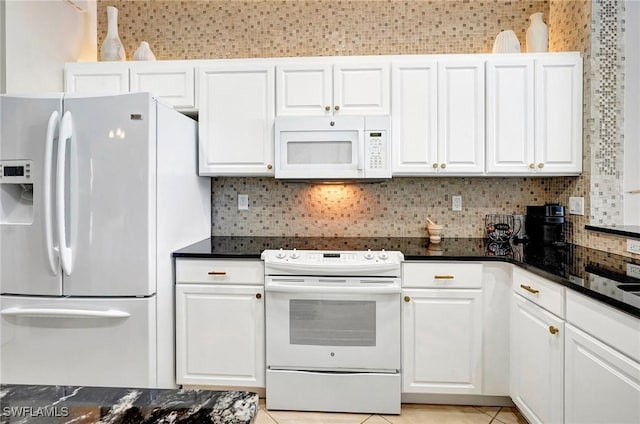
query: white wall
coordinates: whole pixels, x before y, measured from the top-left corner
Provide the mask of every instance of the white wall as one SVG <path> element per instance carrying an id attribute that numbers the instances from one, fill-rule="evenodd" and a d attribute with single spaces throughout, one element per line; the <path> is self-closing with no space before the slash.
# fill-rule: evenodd
<path id="1" fill-rule="evenodd" d="M 6 74 L 5 65 L 5 27 L 5 21 L 4 17 L 5 13 L 5 0 L 0 0 L 0 94 L 6 92 L 5 85 L 5 72 Z"/>
<path id="2" fill-rule="evenodd" d="M 6 0 L 4 13 L 5 45 L 4 59 L 6 71 L 5 92 L 15 94 L 59 91 L 63 91 L 63 67 L 65 62 L 76 61 L 95 61 L 97 57 L 97 33 L 96 0 Z"/>
<path id="3" fill-rule="evenodd" d="M 640 193 L 636 194 L 627 193 L 628 191 L 640 189 L 640 66 L 640 50 L 637 45 L 640 38 L 640 2 L 634 1 L 629 1 L 624 3 L 626 8 L 625 31 L 625 95 L 624 138 L 625 142 L 624 151 L 624 180 L 623 184 L 624 194 L 624 225 L 640 225 Z"/>

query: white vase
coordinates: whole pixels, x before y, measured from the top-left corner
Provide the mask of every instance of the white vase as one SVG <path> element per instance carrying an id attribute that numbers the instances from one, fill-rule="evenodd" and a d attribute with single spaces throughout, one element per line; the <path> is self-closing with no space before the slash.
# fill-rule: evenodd
<path id="1" fill-rule="evenodd" d="M 530 24 L 526 32 L 526 47 L 528 53 L 541 52 L 548 52 L 548 27 L 543 21 L 543 13 L 541 12 L 530 15 Z"/>
<path id="2" fill-rule="evenodd" d="M 520 53 L 520 44 L 518 38 L 512 30 L 507 30 L 499 33 L 496 37 L 493 47 L 492 53 Z"/>
<path id="3" fill-rule="evenodd" d="M 125 49 L 118 35 L 118 9 L 112 6 L 107 6 L 107 12 L 108 24 L 107 35 L 102 44 L 100 53 L 102 61 L 126 61 Z"/>
<path id="4" fill-rule="evenodd" d="M 136 51 L 135 51 L 133 56 L 133 60 L 138 61 L 155 61 L 156 58 L 149 45 L 147 41 L 141 41 L 140 45 Z"/>

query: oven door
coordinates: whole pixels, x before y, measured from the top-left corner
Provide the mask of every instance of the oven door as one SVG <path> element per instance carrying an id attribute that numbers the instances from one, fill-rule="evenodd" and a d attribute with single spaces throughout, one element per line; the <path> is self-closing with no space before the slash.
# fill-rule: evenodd
<path id="1" fill-rule="evenodd" d="M 267 277 L 265 288 L 267 363 L 268 369 L 332 371 L 347 372 L 370 371 L 397 373 L 400 367 L 400 282 L 398 278 L 328 277 Z"/>

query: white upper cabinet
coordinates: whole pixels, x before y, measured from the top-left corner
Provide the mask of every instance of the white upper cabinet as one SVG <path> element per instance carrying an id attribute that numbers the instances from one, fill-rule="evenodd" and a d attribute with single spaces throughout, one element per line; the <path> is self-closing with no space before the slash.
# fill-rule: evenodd
<path id="1" fill-rule="evenodd" d="M 487 172 L 493 172 L 506 174 L 513 173 L 530 173 L 533 169 L 529 166 L 535 162 L 534 135 L 534 60 L 517 56 L 490 58 L 487 63 L 487 79 L 486 142 Z"/>
<path id="2" fill-rule="evenodd" d="M 435 59 L 424 58 L 398 61 L 394 63 L 392 74 L 393 88 L 393 175 L 482 175 L 484 171 L 484 56 L 469 56 L 453 58 L 439 57 Z"/>
<path id="3" fill-rule="evenodd" d="M 484 78 L 484 59 L 474 58 L 466 59 L 445 59 L 438 62 L 438 146 L 439 172 L 457 174 L 480 174 L 484 172 L 484 142 L 485 128 L 484 105 L 485 101 Z"/>
<path id="4" fill-rule="evenodd" d="M 70 93 L 83 93 L 100 95 L 103 94 L 117 94 L 129 92 L 129 68 L 126 62 L 89 63 L 81 62 L 79 63 L 66 63 L 64 73 L 64 82 L 65 92 Z"/>
<path id="5" fill-rule="evenodd" d="M 390 111 L 390 86 L 388 62 L 381 60 L 375 63 L 359 63 L 350 61 L 346 63 L 332 63 L 327 61 L 286 63 L 278 64 L 276 68 L 276 103 L 278 116 L 293 115 L 388 115 Z"/>
<path id="6" fill-rule="evenodd" d="M 538 172 L 546 174 L 565 174 L 572 173 L 579 174 L 582 170 L 582 60 L 577 54 L 566 57 L 547 57 L 536 59 L 536 69 L 535 73 L 536 95 L 535 135 L 536 143 L 536 165 Z"/>
<path id="7" fill-rule="evenodd" d="M 333 103 L 332 68 L 330 64 L 323 63 L 299 65 L 294 64 L 280 65 L 276 66 L 276 99 L 277 115 L 317 115 L 332 112 Z"/>
<path id="8" fill-rule="evenodd" d="M 392 106 L 393 110 L 392 129 L 392 171 L 394 175 L 417 175 L 435 173 L 438 169 L 431 166 L 438 163 L 437 134 L 437 61 L 428 60 L 414 60 L 394 64 L 392 68 Z"/>
<path id="9" fill-rule="evenodd" d="M 193 61 L 132 61 L 130 62 L 94 62 L 66 63 L 64 72 L 65 92 L 93 95 L 118 94 L 132 92 L 150 92 L 158 97 L 160 101 L 179 110 L 190 111 L 196 110 L 195 97 L 195 66 Z"/>
<path id="10" fill-rule="evenodd" d="M 511 57 L 499 56 L 489 58 L 487 64 L 487 173 L 507 175 L 522 174 L 545 175 L 575 175 L 582 172 L 582 60 L 579 54 L 566 54 L 538 55 L 531 57 L 519 55 Z"/>
<path id="11" fill-rule="evenodd" d="M 165 103 L 182 110 L 196 109 L 195 98 L 195 73 L 194 66 L 186 62 L 176 62 L 164 64 L 160 70 L 153 62 L 140 61 L 131 63 L 130 76 L 130 91 L 135 92 L 139 91 L 146 92 L 157 93 L 161 100 Z"/>
<path id="12" fill-rule="evenodd" d="M 247 64 L 202 66 L 199 71 L 199 174 L 211 176 L 237 175 L 248 176 L 273 176 L 274 143 L 273 126 L 275 117 L 274 66 L 268 63 L 261 64 L 253 62 Z"/>

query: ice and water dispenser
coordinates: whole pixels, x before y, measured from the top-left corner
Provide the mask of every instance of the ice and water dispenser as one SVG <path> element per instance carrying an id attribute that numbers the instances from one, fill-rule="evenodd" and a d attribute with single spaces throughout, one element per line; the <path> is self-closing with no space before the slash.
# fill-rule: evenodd
<path id="1" fill-rule="evenodd" d="M 2 160 L 0 163 L 0 224 L 13 225 L 28 225 L 33 223 L 34 212 L 33 203 L 33 193 L 32 160 Z"/>

